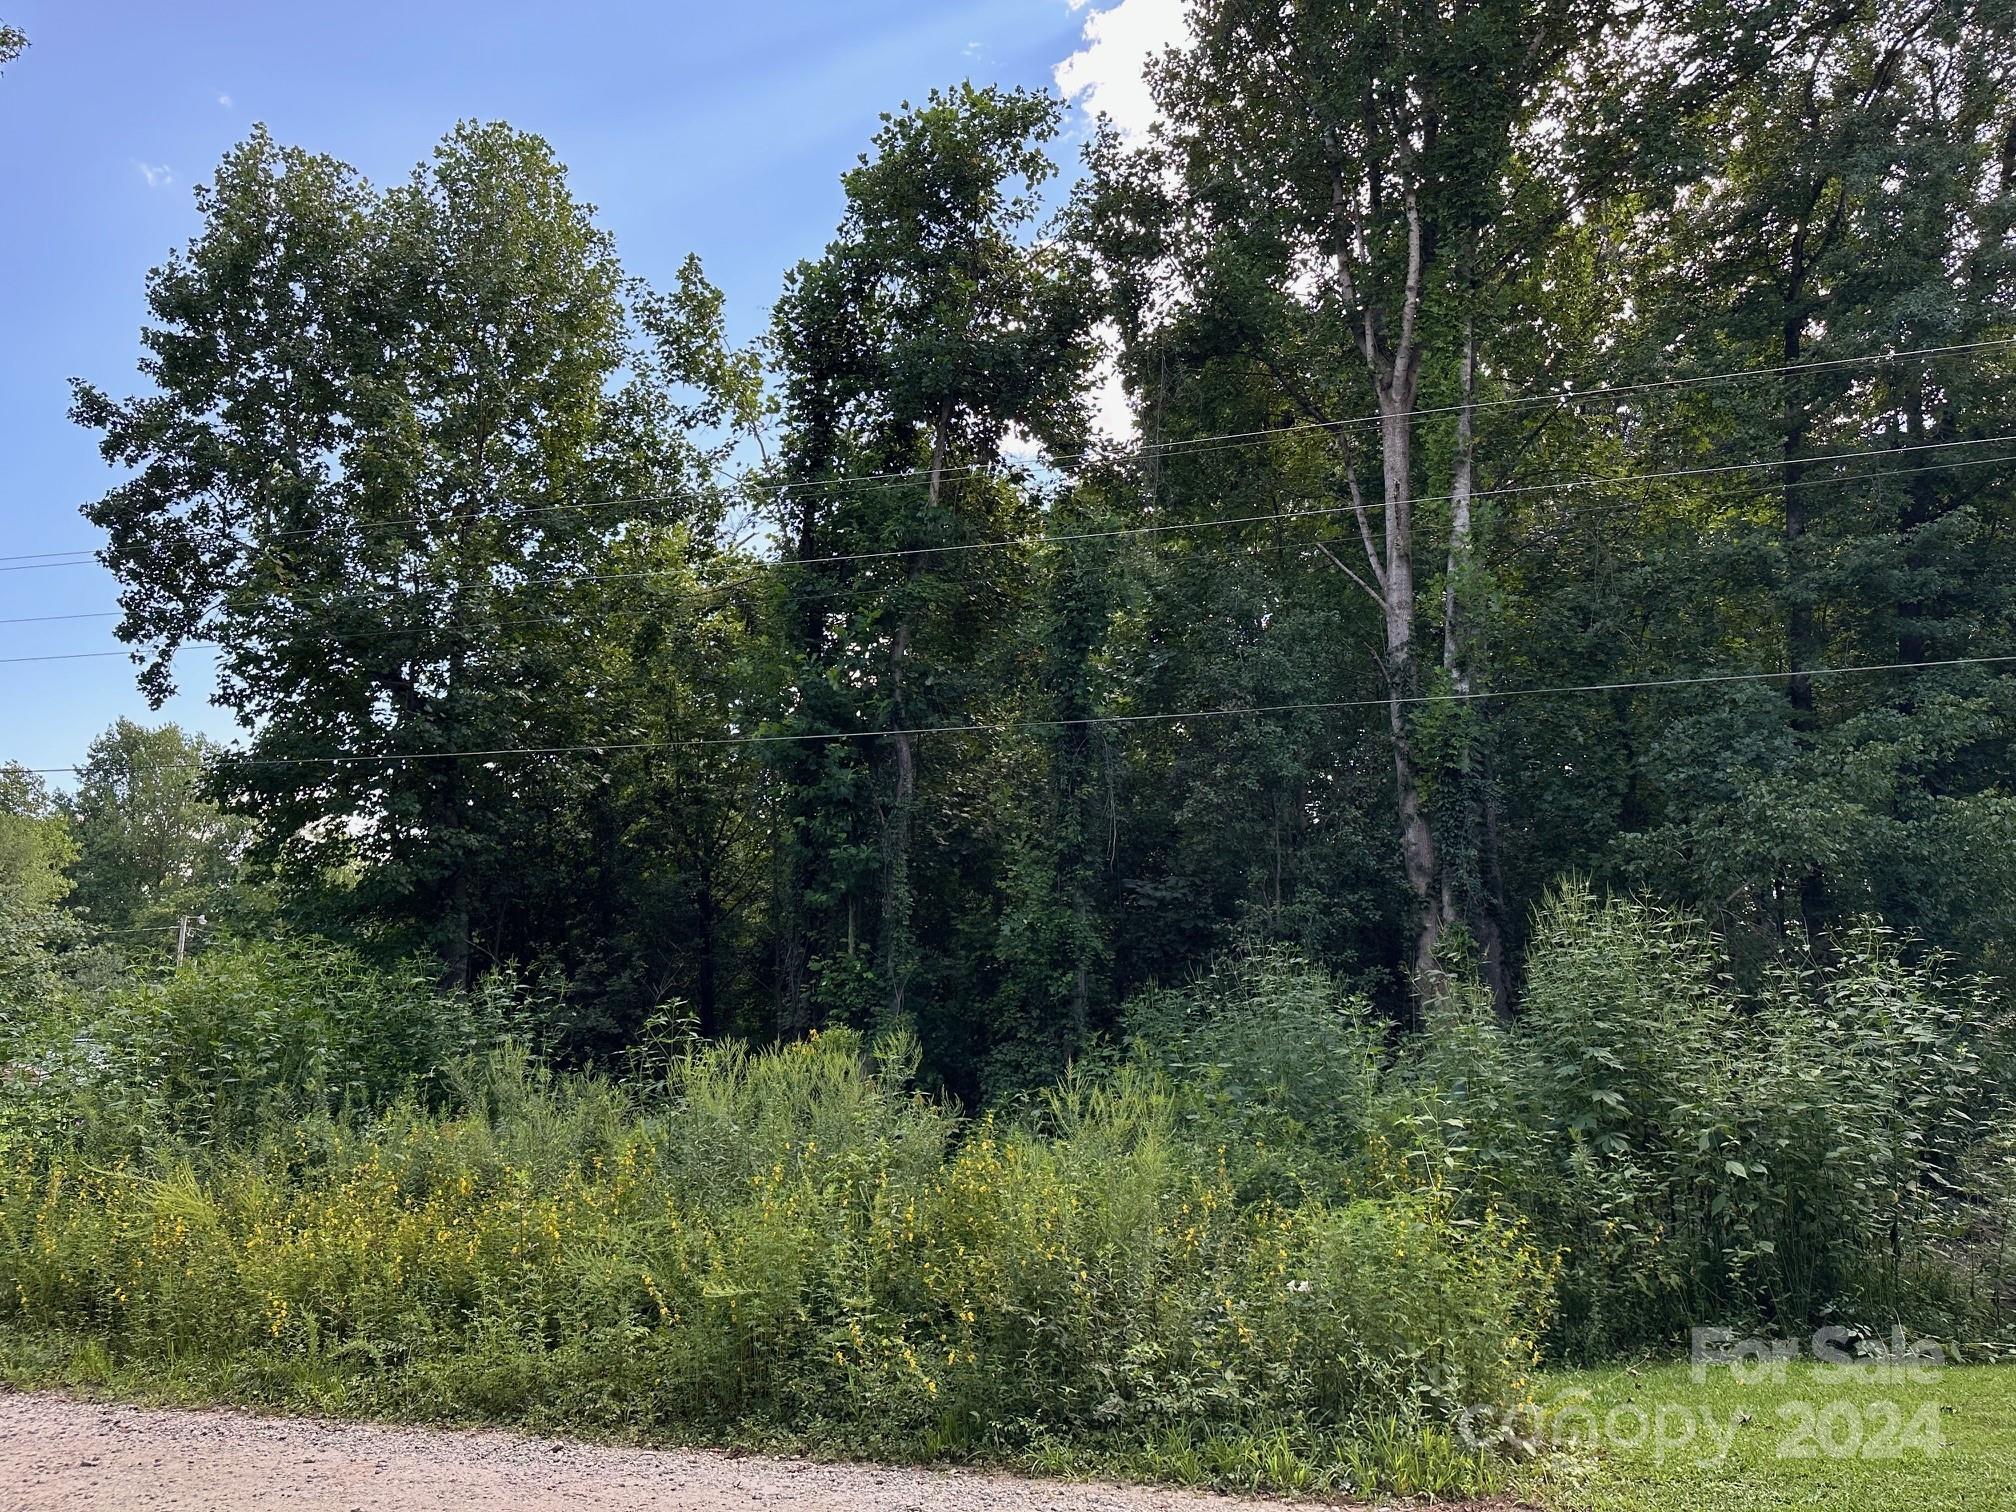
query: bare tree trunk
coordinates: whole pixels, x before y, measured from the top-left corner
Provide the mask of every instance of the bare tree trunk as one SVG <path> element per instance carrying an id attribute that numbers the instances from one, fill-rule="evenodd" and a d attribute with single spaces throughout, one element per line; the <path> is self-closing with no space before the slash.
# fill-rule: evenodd
<path id="1" fill-rule="evenodd" d="M 1416 324 L 1420 306 L 1422 271 L 1420 216 L 1411 190 L 1406 204 L 1409 238 L 1407 278 L 1398 331 L 1389 360 L 1374 366 L 1380 401 L 1385 544 L 1384 602 L 1386 675 L 1404 870 L 1417 910 L 1413 959 L 1413 990 L 1417 1005 L 1441 996 L 1442 986 L 1436 959 L 1448 909 L 1437 889 L 1438 852 L 1421 796 L 1421 785 L 1409 734 L 1409 710 L 1421 691 L 1414 641 L 1416 598 L 1413 555 L 1412 486 L 1413 425 L 1422 352 Z M 1378 347 L 1368 327 L 1364 345 L 1376 360 Z"/>
<path id="2" fill-rule="evenodd" d="M 1383 542 L 1375 542 L 1348 446 L 1345 461 L 1354 513 L 1367 560 L 1369 577 L 1344 569 L 1379 605 L 1384 631 L 1382 666 L 1388 691 L 1388 709 L 1404 874 L 1415 906 L 1411 985 L 1416 1005 L 1440 996 L 1443 989 L 1436 958 L 1449 910 L 1438 890 L 1438 851 L 1427 816 L 1409 730 L 1409 711 L 1421 691 L 1414 639 L 1416 596 L 1413 557 L 1412 485 L 1413 423 L 1422 351 L 1417 325 L 1422 293 L 1423 243 L 1418 201 L 1411 187 L 1404 202 L 1408 233 L 1405 288 L 1390 346 L 1386 344 L 1377 312 L 1361 303 L 1353 263 L 1366 252 L 1363 219 L 1349 196 L 1341 169 L 1333 179 L 1333 207 L 1337 218 L 1334 266 L 1346 307 L 1359 313 L 1354 339 L 1377 392 L 1380 416 Z"/>
<path id="3" fill-rule="evenodd" d="M 1451 518 L 1444 587 L 1444 665 L 1453 694 L 1463 702 L 1463 748 L 1459 756 L 1463 802 L 1469 811 L 1475 868 L 1460 910 L 1478 947 L 1480 968 L 1498 1016 L 1509 1019 L 1513 1003 L 1503 924 L 1502 874 L 1497 861 L 1497 812 L 1480 717 L 1470 705 L 1475 675 L 1474 627 L 1464 609 L 1467 586 L 1474 569 L 1473 503 L 1475 486 L 1477 357 L 1474 324 L 1466 317 L 1461 365 L 1456 449 L 1451 488 Z M 1454 919 L 1460 911 L 1446 876 L 1441 897 L 1445 919 Z"/>
<path id="4" fill-rule="evenodd" d="M 1409 712 L 1421 689 L 1414 644 L 1415 591 L 1411 539 L 1412 382 L 1402 377 L 1382 393 L 1382 453 L 1386 526 L 1384 618 L 1388 708 L 1404 873 L 1417 910 L 1412 968 L 1414 994 L 1419 1002 L 1438 996 L 1436 958 L 1446 914 L 1437 890 L 1437 850 L 1425 810 L 1409 729 Z"/>

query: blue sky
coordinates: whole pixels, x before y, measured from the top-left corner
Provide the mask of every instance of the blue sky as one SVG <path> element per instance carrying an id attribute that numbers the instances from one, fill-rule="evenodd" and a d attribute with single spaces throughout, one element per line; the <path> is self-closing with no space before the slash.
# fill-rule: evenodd
<path id="1" fill-rule="evenodd" d="M 198 229 L 191 193 L 225 149 L 259 121 L 282 139 L 339 156 L 380 181 L 402 176 L 459 117 L 499 118 L 546 135 L 614 235 L 629 270 L 663 284 L 690 250 L 725 290 L 738 339 L 760 330 L 784 268 L 821 248 L 839 213 L 838 175 L 865 145 L 880 111 L 960 78 L 1042 86 L 1076 53 L 1070 83 L 1098 100 L 1101 73 L 1132 74 L 1132 62 L 1081 40 L 1177 8 L 1166 0 L 748 0 L 726 5 L 475 0 L 236 0 L 0 0 L 0 16 L 26 30 L 33 45 L 0 79 L 0 523 L 0 558 L 97 546 L 97 534 L 76 511 L 113 481 L 88 434 L 67 422 L 68 379 L 85 376 L 118 393 L 132 388 L 145 272 Z M 110 618 L 0 624 L 0 758 L 45 767 L 78 761 L 90 739 L 118 716 L 173 719 L 221 736 L 232 732 L 228 713 L 209 707 L 202 655 L 184 656 L 181 697 L 150 715 L 124 659 L 6 663 L 4 657 L 114 649 Z M 30 568 L 0 560 L 0 619 L 110 611 L 115 585 L 96 564 Z"/>

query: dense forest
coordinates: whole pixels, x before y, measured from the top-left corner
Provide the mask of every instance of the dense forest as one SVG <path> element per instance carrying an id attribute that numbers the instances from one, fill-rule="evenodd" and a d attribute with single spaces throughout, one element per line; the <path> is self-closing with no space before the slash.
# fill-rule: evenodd
<path id="1" fill-rule="evenodd" d="M 1991 1355 L 2016 1319 L 2016 792 L 2016 14 L 1989 0 L 1196 1 L 1189 45 L 1151 66 L 1159 126 L 1074 133 L 1056 96 L 967 82 L 892 111 L 843 179 L 846 209 L 824 250 L 787 271 L 763 335 L 744 346 L 697 258 L 655 283 L 630 271 L 544 139 L 500 122 L 462 122 L 399 184 L 255 130 L 198 191 L 201 232 L 150 274 L 137 387 L 80 378 L 72 408 L 120 479 L 92 504 L 142 688 L 159 707 L 200 656 L 241 733 L 229 743 L 122 720 L 71 770 L 0 769 L 0 1370 L 37 1382 L 59 1369 L 337 1411 L 518 1421 L 1351 1492 L 1499 1489 L 1528 1442 L 1457 1443 L 1453 1424 L 1531 1399 L 1533 1365 L 1672 1348 L 1696 1325 L 1910 1327 Z"/>
<path id="2" fill-rule="evenodd" d="M 458 125 L 407 182 L 381 188 L 330 158 L 253 133 L 200 190 L 203 232 L 152 274 L 138 394 L 78 383 L 74 412 L 126 478 L 92 506 L 149 694 L 174 688 L 178 656 L 210 653 L 245 738 L 227 751 L 131 726 L 109 733 L 62 800 L 16 772 L 8 804 L 77 889 L 22 881 L 15 901 L 55 929 L 254 919 L 437 962 L 451 987 L 503 970 L 549 984 L 555 1045 L 605 1058 L 669 1013 L 716 1037 L 914 1026 L 930 1078 L 972 1100 L 1039 1085 L 1116 1028 L 1117 1004 L 1237 949 L 1281 945 L 1345 974 L 1401 1025 L 1470 977 L 1518 1013 L 1534 903 L 1563 876 L 1694 910 L 1749 975 L 1871 917 L 1998 976 L 2016 951 L 2016 806 L 2009 795 L 2012 627 L 2014 34 L 1999 6 L 1486 4 L 1457 10 L 1213 0 L 1153 79 L 1164 123 L 1141 141 L 1099 131 L 1067 184 L 1056 99 L 967 84 L 892 114 L 845 179 L 846 213 L 825 252 L 789 270 L 763 340 L 731 348 L 721 298 L 692 259 L 661 289 L 631 275 L 541 139 L 498 123 Z M 1089 396 L 1124 384 L 1133 433 L 1099 435 Z"/>

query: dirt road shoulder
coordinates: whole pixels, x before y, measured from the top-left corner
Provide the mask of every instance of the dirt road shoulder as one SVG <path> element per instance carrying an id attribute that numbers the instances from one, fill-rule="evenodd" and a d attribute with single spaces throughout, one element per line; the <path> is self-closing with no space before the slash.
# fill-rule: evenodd
<path id="1" fill-rule="evenodd" d="M 283 1507 L 300 1512 L 467 1512 L 490 1507 L 518 1512 L 741 1512 L 770 1507 L 832 1512 L 1138 1512 L 1170 1507 L 1237 1508 L 1242 1500 L 1161 1489 L 1032 1481 L 998 1474 L 834 1464 L 779 1457 L 588 1445 L 498 1431 L 455 1431 L 259 1417 L 233 1411 L 142 1408 L 34 1393 L 0 1395 L 0 1508 L 8 1512 L 123 1512 L 144 1508 L 236 1512 Z"/>

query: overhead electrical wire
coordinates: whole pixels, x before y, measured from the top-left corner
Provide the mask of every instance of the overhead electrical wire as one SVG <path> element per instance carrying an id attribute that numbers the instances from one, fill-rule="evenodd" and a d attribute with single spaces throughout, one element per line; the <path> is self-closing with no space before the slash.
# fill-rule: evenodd
<path id="1" fill-rule="evenodd" d="M 93 619 L 114 619 L 122 617 L 119 611 L 86 611 L 82 612 L 0 618 L 0 625 L 39 623 Z"/>
<path id="2" fill-rule="evenodd" d="M 1346 504 L 1069 533 L 1037 533 L 981 541 L 804 558 L 776 558 L 761 562 L 751 571 L 718 583 L 702 584 L 684 603 L 725 595 L 761 580 L 764 574 L 775 569 L 1046 544 L 1066 544 L 1239 525 L 1275 523 L 1386 508 L 1384 500 L 1370 500 L 1361 505 Z M 1473 500 L 1524 494 L 1607 487 L 1756 470 L 1781 465 L 1777 458 L 1762 461 L 1605 478 L 1590 478 L 1472 491 Z M 2016 452 L 1906 468 L 1884 468 L 1845 477 L 1807 477 L 1767 487 L 1774 493 L 1789 487 L 1844 486 L 1938 471 L 2016 461 Z M 1876 448 L 1804 459 L 1810 463 L 1885 457 L 1902 453 L 1941 450 L 2016 440 L 2012 435 L 1893 448 Z M 687 574 L 688 568 L 611 573 L 560 574 L 526 580 L 530 584 L 653 580 Z M 137 657 L 132 649 L 45 653 L 0 657 L 0 665 Z M 330 637 L 342 643 L 417 635 L 432 627 L 386 627 Z M 489 629 L 521 625 L 581 622 L 580 615 L 564 614 L 488 621 L 470 628 Z M 119 617 L 116 612 L 1 619 L 0 624 Z M 1634 503 L 1583 510 L 1585 514 L 1621 513 L 1646 507 Z M 1401 502 L 1409 504 L 1448 502 L 1452 495 L 1422 495 Z M 194 638 L 180 642 L 178 648 L 214 647 L 217 643 Z M 821 597 L 843 596 L 845 586 L 822 591 Z"/>
<path id="3" fill-rule="evenodd" d="M 1478 411 L 1545 405 L 1583 404 L 1641 393 L 1979 351 L 2016 346 L 2016 336 L 1804 362 L 1556 392 L 1475 401 L 1467 408 Z M 1330 420 L 1310 420 L 1248 431 L 1215 433 L 1128 448 L 1090 448 L 1051 459 L 1053 466 L 1074 462 L 1111 462 L 1190 455 L 1266 443 L 1280 437 L 1406 419 L 1429 418 L 1459 413 L 1466 405 L 1444 405 L 1411 409 L 1391 415 L 1369 414 Z M 751 469 L 732 475 L 726 486 L 616 496 L 564 504 L 526 506 L 512 511 L 512 518 L 622 506 L 679 503 L 720 497 L 740 486 L 781 498 L 807 492 L 893 484 L 930 477 L 934 468 L 914 468 L 784 483 L 760 480 Z M 408 515 L 356 521 L 359 529 L 433 523 L 432 516 Z M 934 469 L 940 478 L 994 474 L 1002 465 L 991 462 Z M 86 564 L 96 555 L 79 547 L 74 561 L 33 562 L 23 566 L 0 566 L 0 572 Z M 268 541 L 327 533 L 325 527 L 297 527 L 265 534 Z M 1787 458 L 1774 465 L 1825 458 Z"/>
<path id="4" fill-rule="evenodd" d="M 1382 512 L 1390 506 L 1381 498 L 1368 501 L 1072 532 L 1037 532 L 973 541 L 810 556 L 766 558 L 738 578 L 707 588 L 718 591 L 755 581 L 769 571 L 1044 545 L 1068 544 L 1350 514 Z M 1786 465 L 1782 457 L 1604 477 L 1581 477 L 1473 490 L 1466 496 L 1472 501 L 1609 488 L 1757 471 Z M 2016 442 L 2016 432 L 1984 437 L 1834 452 L 1797 459 L 1802 467 Z M 2016 460 L 2015 453 L 1907 468 L 1882 468 L 1845 477 L 1802 478 L 1770 488 L 1837 486 Z M 563 572 L 525 578 L 520 586 L 648 580 L 688 574 L 689 567 L 611 572 Z M 1407 506 L 1451 502 L 1455 494 L 1415 495 L 1397 502 Z M 0 620 L 0 624 L 106 616 L 79 615 Z"/>
<path id="5" fill-rule="evenodd" d="M 647 751 L 757 746 L 929 736 L 1016 733 L 1120 725 L 1129 726 L 1292 713 L 1308 713 L 1505 700 L 1517 698 L 1651 690 L 1865 674 L 1916 671 L 2016 663 L 2016 653 L 1903 662 L 1840 665 L 1792 670 L 1694 674 L 1657 678 L 1375 698 L 1214 707 L 1173 712 L 976 722 L 870 730 L 798 732 L 643 741 L 609 741 L 542 746 L 500 747 L 373 754 L 352 752 L 300 757 L 251 757 L 230 753 L 233 767 L 335 768 L 442 760 L 498 760 L 517 757 L 620 754 Z M 74 774 L 84 769 L 78 765 L 21 768 L 37 774 Z"/>
<path id="6" fill-rule="evenodd" d="M 1285 713 L 1387 707 L 1396 700 L 1382 698 L 1191 710 L 1180 713 L 1090 716 L 1081 719 L 984 722 L 891 730 L 714 737 L 664 742 L 603 742 L 584 745 L 292 758 L 234 758 L 238 765 L 336 766 L 435 759 L 481 759 L 938 734 L 993 733 L 1100 725 L 1132 725 Z M 1378 499 L 1331 506 L 1071 533 L 1036 533 L 982 541 L 764 561 L 763 570 L 1168 533 L 1174 531 L 1384 511 L 1388 502 Z M 1413 704 L 1652 689 L 2008 663 L 2016 656 L 1990 656 L 1765 672 L 1706 674 L 1634 681 L 1404 696 L 1396 702 Z M 1478 402 L 1471 409 L 1598 402 L 1637 393 L 2014 346 L 2016 337 Z M 1471 491 L 1471 500 L 1581 490 L 1723 475 L 1797 463 L 1808 465 L 2016 441 L 2016 433 L 1995 436 L 1603 477 L 1595 476 Z M 1459 412 L 1465 405 L 1411 409 L 1402 416 L 1371 415 L 1200 437 L 1124 450 L 1089 451 L 1056 461 L 1165 457 L 1267 442 L 1283 435 Z M 927 468 L 764 486 L 776 495 L 812 488 L 887 483 L 927 476 Z M 1848 478 L 1800 479 L 1787 486 L 1842 485 L 1931 470 L 2016 460 L 2004 455 L 1909 469 L 1885 469 Z M 707 497 L 695 491 L 528 508 L 519 515 Z M 64 555 L 53 551 L 0 559 L 2 572 L 82 564 L 96 558 L 80 553 L 74 561 L 40 560 Z M 607 574 L 559 574 L 527 582 L 612 581 L 675 575 L 669 571 Z M 115 651 L 0 658 L 0 662 L 72 660 L 130 655 Z M 0 624 L 115 617 L 108 612 L 4 618 Z M 1414 496 L 1399 504 L 1450 502 L 1452 494 Z M 939 470 L 941 477 L 994 469 L 988 465 Z M 76 773 L 76 765 L 29 768 L 38 773 Z M 753 574 L 702 591 L 723 591 L 756 579 Z M 427 523 L 418 516 L 368 524 Z M 276 537 L 318 532 L 275 532 Z"/>

